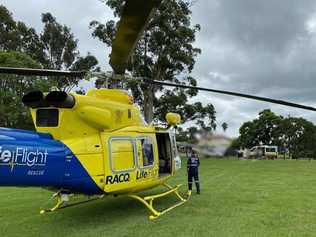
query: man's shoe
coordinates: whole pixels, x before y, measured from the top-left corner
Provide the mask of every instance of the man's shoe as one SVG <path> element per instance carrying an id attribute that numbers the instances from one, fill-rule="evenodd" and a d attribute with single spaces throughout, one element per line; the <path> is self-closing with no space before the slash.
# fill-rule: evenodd
<path id="1" fill-rule="evenodd" d="M 193 191 L 189 190 L 188 189 L 187 196 L 191 196 L 192 192 Z"/>
<path id="2" fill-rule="evenodd" d="M 197 191 L 197 194 L 200 195 L 200 191 Z"/>

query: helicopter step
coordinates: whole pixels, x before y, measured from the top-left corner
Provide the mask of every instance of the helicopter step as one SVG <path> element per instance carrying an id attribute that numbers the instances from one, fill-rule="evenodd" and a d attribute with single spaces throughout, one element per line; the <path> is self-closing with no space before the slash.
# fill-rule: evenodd
<path id="1" fill-rule="evenodd" d="M 51 197 L 56 199 L 56 203 L 54 207 L 47 209 L 41 209 L 40 214 L 44 214 L 50 212 L 54 212 L 58 210 L 63 209 L 90 202 L 98 200 L 103 198 L 105 196 L 103 195 L 92 198 L 88 197 L 88 200 L 78 201 L 70 203 L 70 194 L 67 194 L 59 191 L 59 192 L 56 193 Z"/>
<path id="2" fill-rule="evenodd" d="M 136 200 L 140 202 L 145 205 L 145 207 L 152 213 L 149 217 L 150 220 L 154 220 L 161 216 L 162 215 L 172 210 L 177 207 L 182 205 L 190 199 L 191 193 L 189 192 L 186 197 L 182 197 L 180 193 L 179 192 L 179 188 L 183 185 L 178 185 L 174 187 L 171 186 L 167 184 L 162 184 L 169 190 L 167 191 L 159 194 L 143 197 L 134 194 L 132 195 L 127 195 L 127 196 Z M 154 200 L 168 195 L 174 193 L 176 196 L 180 201 L 174 205 L 164 210 L 160 211 L 154 208 Z"/>

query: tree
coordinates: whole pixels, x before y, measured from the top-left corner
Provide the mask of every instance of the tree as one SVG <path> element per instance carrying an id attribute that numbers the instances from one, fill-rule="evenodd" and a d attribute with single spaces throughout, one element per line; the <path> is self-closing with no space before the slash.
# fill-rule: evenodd
<path id="1" fill-rule="evenodd" d="M 281 146 L 288 151 L 289 155 L 295 158 L 302 157 L 309 157 L 307 158 L 315 157 L 315 151 L 316 137 L 315 126 L 310 122 L 303 118 L 288 117 L 288 118 L 283 119 L 282 123 L 278 131 L 279 135 L 280 141 Z"/>
<path id="2" fill-rule="evenodd" d="M 279 145 L 279 141 L 278 136 L 279 136 L 277 128 L 281 125 L 282 117 L 275 114 L 270 110 L 264 110 L 259 113 L 259 118 L 245 123 L 240 127 L 239 132 L 240 133 L 239 140 L 240 143 L 243 147 L 250 148 L 259 144 L 262 143 L 265 145 Z"/>
<path id="3" fill-rule="evenodd" d="M 17 48 L 18 43 L 19 39 L 17 30 L 16 23 L 13 19 L 11 13 L 2 5 L 0 5 L 0 23 L 1 21 L 0 28 L 0 50 L 9 50 L 13 48 Z"/>
<path id="4" fill-rule="evenodd" d="M 224 132 L 225 133 L 228 128 L 228 124 L 225 122 L 223 123 L 221 124 L 223 125 L 221 125 Z"/>
<path id="5" fill-rule="evenodd" d="M 55 17 L 50 13 L 42 14 L 42 22 L 44 25 L 43 33 L 42 31 L 40 38 L 43 43 L 46 56 L 46 61 L 41 62 L 44 64 L 46 68 L 56 69 L 58 70 L 71 68 L 71 67 L 75 61 L 76 57 L 79 55 L 79 51 L 77 49 L 78 40 L 74 36 L 70 28 L 57 22 Z"/>
<path id="6" fill-rule="evenodd" d="M 25 129 L 30 129 L 34 128 L 28 109 L 22 104 L 22 96 L 26 93 L 32 90 L 42 90 L 47 91 L 51 86 L 47 80 L 40 79 L 36 77 L 26 79 L 25 77 L 10 75 L 1 75 L 0 86 L 0 127 L 9 127 Z M 0 66 L 13 67 L 17 67 L 40 68 L 40 65 L 32 59 L 27 55 L 23 53 L 15 52 L 0 52 Z"/>
<path id="7" fill-rule="evenodd" d="M 99 70 L 96 66 L 98 63 L 97 59 L 89 53 L 86 57 L 81 57 L 78 48 L 78 40 L 77 40 L 69 27 L 65 25 L 61 25 L 51 13 L 42 14 L 42 22 L 44 26 L 43 32 L 41 33 L 40 38 L 43 44 L 43 48 L 45 56 L 42 62 L 41 60 L 42 65 L 46 68 L 60 70 Z M 59 79 L 56 83 L 57 88 L 61 90 L 71 90 L 75 86 L 77 86 L 79 82 L 77 78 L 71 79 L 62 78 L 63 80 Z"/>
<path id="8" fill-rule="evenodd" d="M 50 13 L 46 13 L 42 15 L 42 22 L 44 26 L 42 33 L 38 35 L 35 29 L 27 27 L 23 22 L 16 22 L 13 18 L 11 13 L 2 5 L 0 5 L 0 51 L 15 51 L 22 52 L 28 55 L 39 64 L 41 68 L 61 70 L 100 70 L 97 66 L 98 62 L 96 58 L 89 53 L 86 57 L 81 56 L 78 47 L 78 41 L 75 37 L 70 28 L 57 22 L 56 18 Z M 79 79 L 74 79 L 58 78 L 59 80 L 52 78 L 51 82 L 59 89 L 68 91 L 78 85 Z"/>
<path id="9" fill-rule="evenodd" d="M 304 133 L 299 137 L 297 142 L 294 147 L 293 152 L 293 157 L 296 158 L 302 158 L 300 157 L 307 158 L 311 158 L 315 159 L 316 157 L 316 146 L 315 148 L 316 140 L 316 128 L 314 124 L 306 120 L 301 118 L 301 122 L 305 123 L 304 124 Z"/>
<path id="10" fill-rule="evenodd" d="M 40 62 L 44 59 L 43 46 L 41 41 L 34 28 L 29 28 L 22 22 L 17 22 L 13 19 L 12 15 L 7 8 L 0 4 L 0 51 L 17 51 L 25 53 L 32 57 L 36 61 Z"/>
<path id="11" fill-rule="evenodd" d="M 201 53 L 201 50 L 193 46 L 196 34 L 200 29 L 199 25 L 191 25 L 191 12 L 190 7 L 193 1 L 187 0 L 170 0 L 168 1 L 163 1 L 158 10 L 146 28 L 145 32 L 139 41 L 129 63 L 128 71 L 134 76 L 151 78 L 152 79 L 162 81 L 166 80 L 178 83 L 186 83 L 192 85 L 198 84 L 195 79 L 188 75 L 192 72 L 197 55 Z M 185 121 L 190 120 L 197 119 L 199 115 L 205 114 L 204 110 L 208 110 L 211 105 L 206 106 L 209 108 L 201 108 L 200 104 L 188 104 L 189 98 L 197 95 L 197 91 L 193 90 L 175 89 L 171 90 L 149 84 L 137 85 L 131 82 L 128 86 L 132 91 L 136 101 L 144 105 L 144 113 L 146 121 L 150 123 L 153 119 L 162 120 L 167 111 L 180 112 Z M 91 22 L 90 26 L 93 30 L 93 36 L 99 39 L 108 46 L 111 46 L 115 36 L 117 22 L 111 20 L 103 24 L 96 21 Z M 105 4 L 113 9 L 115 17 L 120 17 L 123 4 L 123 0 L 104 0 Z M 215 109 L 213 114 L 208 117 L 215 117 Z"/>

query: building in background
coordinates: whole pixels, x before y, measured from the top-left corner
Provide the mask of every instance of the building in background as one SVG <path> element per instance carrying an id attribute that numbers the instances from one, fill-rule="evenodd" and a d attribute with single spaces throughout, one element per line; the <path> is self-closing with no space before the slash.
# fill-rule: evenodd
<path id="1" fill-rule="evenodd" d="M 216 134 L 210 134 L 200 139 L 196 147 L 201 154 L 208 156 L 218 156 L 222 157 L 226 155 L 227 152 L 231 146 L 233 141 L 233 139 L 228 137 L 224 135 Z"/>

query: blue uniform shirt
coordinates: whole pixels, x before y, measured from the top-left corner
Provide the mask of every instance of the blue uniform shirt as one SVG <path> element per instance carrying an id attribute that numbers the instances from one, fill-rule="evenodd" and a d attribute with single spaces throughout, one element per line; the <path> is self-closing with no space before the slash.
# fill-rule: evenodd
<path id="1" fill-rule="evenodd" d="M 188 158 L 187 165 L 188 172 L 193 171 L 197 171 L 200 164 L 200 163 L 199 159 L 195 156 L 191 156 Z"/>

